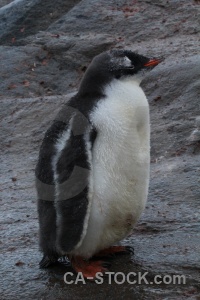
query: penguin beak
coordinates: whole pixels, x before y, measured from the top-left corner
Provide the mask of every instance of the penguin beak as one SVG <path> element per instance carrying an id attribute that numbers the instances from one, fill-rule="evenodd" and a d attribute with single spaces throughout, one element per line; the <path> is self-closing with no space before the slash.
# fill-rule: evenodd
<path id="1" fill-rule="evenodd" d="M 145 64 L 143 65 L 146 67 L 153 67 L 157 65 L 162 62 L 162 59 L 151 59 Z"/>

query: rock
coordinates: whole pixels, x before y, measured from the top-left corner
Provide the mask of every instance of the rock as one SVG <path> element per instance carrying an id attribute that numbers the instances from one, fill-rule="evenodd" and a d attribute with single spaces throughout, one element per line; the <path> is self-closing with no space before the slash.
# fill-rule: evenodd
<path id="1" fill-rule="evenodd" d="M 138 0 L 128 1 L 84 0 L 56 1 L 26 0 L 11 1 L 1 0 L 0 5 L 0 78 L 0 98 L 1 104 L 0 117 L 1 129 L 0 133 L 1 147 L 1 176 L 0 187 L 2 192 L 1 213 L 2 220 L 1 265 L 2 282 L 0 283 L 2 299 L 62 299 L 103 298 L 118 299 L 124 297 L 128 299 L 197 299 L 199 292 L 199 214 L 198 205 L 200 196 L 199 163 L 200 148 L 199 77 L 200 73 L 199 44 L 197 38 L 199 1 L 177 0 L 160 1 Z M 147 272 L 148 283 L 136 284 L 125 283 L 117 285 L 113 280 L 111 285 L 104 279 L 103 286 L 87 283 L 86 290 L 81 283 L 69 285 L 63 283 L 63 275 L 72 269 L 56 267 L 47 272 L 39 270 L 38 265 L 41 255 L 38 250 L 38 224 L 36 206 L 36 193 L 34 183 L 34 171 L 39 149 L 44 133 L 62 106 L 77 90 L 81 79 L 92 57 L 103 51 L 114 47 L 131 49 L 150 56 L 164 56 L 164 61 L 149 73 L 141 84 L 149 99 L 151 119 L 151 177 L 148 204 L 145 211 L 134 231 L 123 243 L 135 246 L 135 254 L 131 259 L 123 257 L 113 260 L 111 271 L 116 272 L 143 274 Z M 169 279 L 173 275 L 181 275 L 186 282 L 172 284 L 162 283 L 158 285 L 154 281 L 156 274 Z M 21 268 L 15 266 L 16 262 L 25 262 Z"/>
<path id="2" fill-rule="evenodd" d="M 195 124 L 196 126 L 195 131 L 194 129 L 191 135 L 190 135 L 188 140 L 192 142 L 200 142 L 200 116 L 197 116 L 195 120 Z"/>
<path id="3" fill-rule="evenodd" d="M 145 79 L 142 84 L 149 98 L 151 106 L 151 113 L 154 126 L 152 123 L 152 160 L 159 159 L 162 155 L 164 159 L 174 156 L 178 156 L 186 153 L 191 154 L 195 146 L 187 142 L 194 127 L 195 118 L 198 118 L 199 112 L 199 104 L 198 95 L 200 95 L 199 87 L 200 85 L 200 56 L 195 55 L 182 58 L 183 57 L 178 57 L 172 62 L 170 57 L 166 58 L 164 62 L 152 71 Z M 161 99 L 157 101 L 159 94 Z"/>
<path id="4" fill-rule="evenodd" d="M 14 0 L 1 0 L 0 4 L 0 8 L 12 2 Z"/>
<path id="5" fill-rule="evenodd" d="M 46 30 L 51 23 L 58 19 L 65 13 L 71 9 L 74 5 L 81 0 L 67 0 L 69 1 L 61 0 L 57 0 L 56 4 L 53 2 L 46 0 L 15 0 L 0 9 L 0 44 L 8 45 L 17 44 L 20 39 L 32 34 L 36 33 L 40 30 Z"/>
<path id="6" fill-rule="evenodd" d="M 108 49 L 108 48 L 114 44 L 113 39 L 109 35 L 103 34 L 92 36 L 83 36 L 79 39 L 66 36 L 61 36 L 57 38 L 47 33 L 41 33 L 37 35 L 37 43 L 29 44 L 26 46 L 11 47 L 7 46 L 0 46 L 1 59 L 0 64 L 0 71 L 1 75 L 4 80 L 0 82 L 0 97 L 4 97 L 8 95 L 11 97 L 28 97 L 48 95 L 66 94 L 76 90 L 78 87 L 79 82 L 92 58 L 97 54 Z"/>

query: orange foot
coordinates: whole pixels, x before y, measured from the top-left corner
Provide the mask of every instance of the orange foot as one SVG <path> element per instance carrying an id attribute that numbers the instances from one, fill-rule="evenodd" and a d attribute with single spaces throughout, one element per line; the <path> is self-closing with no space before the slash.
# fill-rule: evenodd
<path id="1" fill-rule="evenodd" d="M 128 246 L 112 246 L 110 247 L 105 249 L 95 254 L 96 257 L 107 256 L 111 256 L 117 254 L 134 254 L 134 249 L 132 247 Z"/>
<path id="2" fill-rule="evenodd" d="M 110 263 L 103 261 L 88 261 L 79 256 L 73 256 L 71 259 L 71 264 L 74 269 L 77 273 L 80 272 L 83 274 L 84 278 L 91 280 L 93 280 L 95 277 L 97 272 L 105 273 L 105 272 L 109 270 L 106 268 L 110 266 Z"/>

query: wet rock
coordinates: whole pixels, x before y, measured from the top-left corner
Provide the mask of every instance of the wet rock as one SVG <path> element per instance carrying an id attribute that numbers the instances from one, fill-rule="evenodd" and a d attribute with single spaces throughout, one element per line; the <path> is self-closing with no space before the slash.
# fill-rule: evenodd
<path id="1" fill-rule="evenodd" d="M 0 4 L 0 8 L 12 2 L 14 0 L 1 0 Z"/>
<path id="2" fill-rule="evenodd" d="M 0 44 L 12 45 L 13 43 L 17 43 L 20 39 L 26 36 L 37 33 L 39 30 L 43 30 L 47 29 L 49 25 L 53 22 L 58 19 L 64 14 L 68 12 L 73 6 L 77 4 L 80 0 L 67 0 L 69 1 L 61 0 L 57 0 L 56 4 L 53 2 L 46 0 L 16 0 L 1 8 L 0 9 Z"/>
<path id="3" fill-rule="evenodd" d="M 195 128 L 189 137 L 189 141 L 194 142 L 200 142 L 200 116 L 197 116 L 195 120 Z"/>
<path id="4" fill-rule="evenodd" d="M 193 55 L 195 56 L 179 57 L 172 62 L 171 56 L 167 57 L 163 63 L 152 71 L 144 80 L 142 84 L 149 98 L 151 106 L 151 112 L 154 123 L 154 125 L 152 124 L 152 159 L 154 160 L 162 157 L 165 159 L 174 156 L 179 156 L 182 154 L 192 154 L 193 146 L 188 140 L 191 138 L 191 133 L 196 125 L 198 127 L 199 106 L 199 102 L 198 98 L 200 94 L 200 56 Z M 162 97 L 158 102 L 157 99 L 159 95 Z"/>
<path id="5" fill-rule="evenodd" d="M 0 72 L 3 79 L 0 83 L 0 97 L 10 96 L 11 97 L 28 97 L 49 95 L 65 94 L 77 90 L 79 82 L 92 58 L 97 54 L 108 49 L 114 44 L 113 38 L 105 34 L 101 34 L 93 36 L 83 36 L 79 39 L 63 35 L 58 38 L 48 33 L 39 33 L 37 36 L 36 43 L 25 46 L 12 47 L 6 46 L 0 46 L 1 59 L 0 64 Z M 27 42 L 32 42 L 28 38 Z"/>
<path id="6" fill-rule="evenodd" d="M 1 175 L 0 188 L 2 193 L 1 208 L 1 255 L 1 299 L 74 299 L 104 299 L 106 295 L 110 299 L 197 299 L 199 292 L 199 211 L 200 185 L 199 176 L 200 166 L 199 117 L 200 113 L 199 100 L 200 91 L 199 72 L 199 46 L 197 38 L 199 1 L 180 0 L 158 1 L 141 0 L 127 1 L 84 0 L 80 1 L 51 1 L 31 0 L 11 1 L 1 0 L 0 5 L 0 78 L 0 98 L 1 104 L 0 117 L 1 129 L 0 133 L 1 147 Z M 147 272 L 147 283 L 131 284 L 126 281 L 122 284 L 110 283 L 105 279 L 102 286 L 92 283 L 66 285 L 63 279 L 64 273 L 73 271 L 70 267 L 57 266 L 46 271 L 40 270 L 38 266 L 41 256 L 38 247 L 38 224 L 36 206 L 36 193 L 34 183 L 34 170 L 40 145 L 45 131 L 62 106 L 75 92 L 86 69 L 93 56 L 112 47 L 131 49 L 150 56 L 162 56 L 166 59 L 149 74 L 142 83 L 143 88 L 149 99 L 151 115 L 151 177 L 148 204 L 142 218 L 133 232 L 123 243 L 134 246 L 135 256 L 113 259 L 110 271 L 127 273 L 134 272 L 143 274 Z M 167 276 L 176 275 L 185 276 L 186 283 L 154 284 L 155 275 Z"/>

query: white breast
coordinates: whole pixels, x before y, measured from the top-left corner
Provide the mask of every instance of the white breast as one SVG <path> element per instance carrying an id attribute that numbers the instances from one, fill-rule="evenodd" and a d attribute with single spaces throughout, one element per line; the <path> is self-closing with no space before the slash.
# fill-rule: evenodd
<path id="1" fill-rule="evenodd" d="M 147 100 L 144 93 L 137 82 L 125 81 L 116 80 L 106 88 L 105 93 L 107 97 L 98 103 L 98 105 L 91 114 L 91 121 L 97 130 L 98 134 L 93 148 L 92 159 L 92 170 L 91 174 L 93 183 L 93 192 L 89 194 L 92 199 L 92 203 L 87 232 L 82 244 L 76 251 L 77 254 L 89 257 L 101 249 L 105 248 L 122 239 L 127 235 L 140 216 L 145 206 L 147 196 L 149 180 L 150 141 L 149 109 Z"/>

